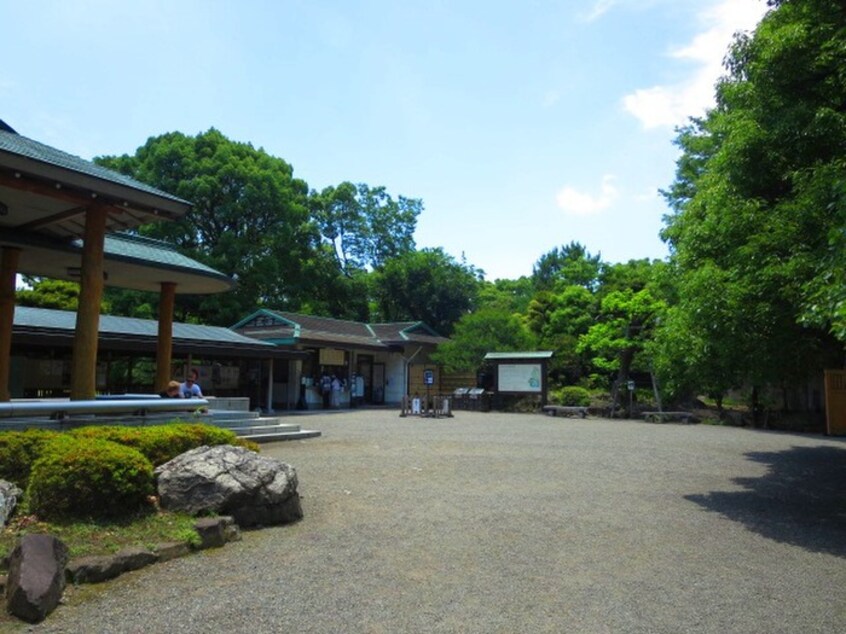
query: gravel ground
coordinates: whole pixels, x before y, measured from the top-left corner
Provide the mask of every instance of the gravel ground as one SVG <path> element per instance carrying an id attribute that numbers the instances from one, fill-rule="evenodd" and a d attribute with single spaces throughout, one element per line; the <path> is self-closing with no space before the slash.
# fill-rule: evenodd
<path id="1" fill-rule="evenodd" d="M 244 541 L 131 573 L 106 584 L 69 590 L 65 603 L 40 626 L 8 625 L 13 632 L 157 633 L 161 632 L 470 633 L 610 632 L 825 633 L 846 631 L 846 443 L 837 439 L 697 425 L 657 425 L 637 422 L 458 412 L 453 419 L 400 418 L 394 411 L 357 411 L 302 417 L 303 426 L 323 430 L 323 438 L 264 445 L 263 453 L 293 464 L 298 472 L 305 516 L 298 524 L 244 533 Z"/>

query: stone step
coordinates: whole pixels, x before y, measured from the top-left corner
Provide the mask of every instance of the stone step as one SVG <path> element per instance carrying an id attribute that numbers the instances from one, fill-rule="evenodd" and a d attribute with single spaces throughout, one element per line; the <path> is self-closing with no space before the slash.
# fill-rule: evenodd
<path id="1" fill-rule="evenodd" d="M 286 432 L 276 433 L 272 432 L 243 436 L 238 436 L 244 439 L 260 443 L 267 442 L 298 440 L 310 438 L 320 437 L 322 432 L 315 430 L 302 430 L 294 432 Z"/>
<path id="2" fill-rule="evenodd" d="M 255 411 L 222 410 L 210 409 L 209 413 L 216 425 L 218 420 L 223 421 L 228 421 L 255 420 L 260 418 L 260 413 Z"/>

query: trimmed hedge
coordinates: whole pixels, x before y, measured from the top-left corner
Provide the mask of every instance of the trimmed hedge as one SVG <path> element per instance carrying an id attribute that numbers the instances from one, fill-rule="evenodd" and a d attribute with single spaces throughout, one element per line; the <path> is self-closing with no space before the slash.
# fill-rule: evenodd
<path id="1" fill-rule="evenodd" d="M 70 432 L 74 437 L 107 440 L 137 449 L 156 467 L 185 452 L 197 447 L 205 445 L 212 446 L 226 444 L 241 445 L 257 451 L 237 438 L 234 432 L 212 426 L 200 424 L 183 424 L 176 423 L 146 427 L 100 426 L 81 427 Z"/>
<path id="2" fill-rule="evenodd" d="M 40 456 L 33 464 L 26 495 L 29 510 L 43 519 L 49 520 L 79 518 L 112 518 L 134 514 L 149 504 L 148 497 L 156 491 L 152 464 L 142 453 L 133 448 L 103 439 L 78 437 L 70 434 L 61 434 L 44 444 Z"/>
<path id="3" fill-rule="evenodd" d="M 565 386 L 552 392 L 550 400 L 555 404 L 566 406 L 582 406 L 586 407 L 590 405 L 590 394 L 587 389 L 577 386 Z"/>
<path id="4" fill-rule="evenodd" d="M 58 436 L 61 432 L 37 429 L 30 429 L 23 431 L 7 431 L 0 434 L 0 478 L 12 482 L 25 491 L 29 480 L 32 465 L 41 453 L 43 445 L 48 441 Z"/>

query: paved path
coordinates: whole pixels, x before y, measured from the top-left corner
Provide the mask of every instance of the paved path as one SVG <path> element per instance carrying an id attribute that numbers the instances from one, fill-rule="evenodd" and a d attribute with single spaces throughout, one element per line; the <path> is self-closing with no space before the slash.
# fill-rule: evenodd
<path id="1" fill-rule="evenodd" d="M 356 411 L 309 418 L 308 425 L 324 432 L 323 438 L 264 446 L 264 452 L 293 464 L 298 470 L 306 519 L 296 525 L 246 533 L 242 542 L 142 570 L 97 587 L 75 590 L 45 624 L 15 631 L 110 633 L 145 632 L 486 633 L 595 632 L 832 633 L 846 630 L 846 443 L 835 439 L 727 428 L 458 412 L 453 420 L 400 419 L 395 412 Z"/>

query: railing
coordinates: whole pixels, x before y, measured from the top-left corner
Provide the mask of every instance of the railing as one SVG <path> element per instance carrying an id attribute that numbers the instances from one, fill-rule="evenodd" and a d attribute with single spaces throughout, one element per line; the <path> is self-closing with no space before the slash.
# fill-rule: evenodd
<path id="1" fill-rule="evenodd" d="M 46 416 L 54 420 L 62 420 L 73 415 L 96 415 L 121 414 L 144 417 L 149 413 L 188 412 L 207 407 L 209 403 L 204 399 L 169 399 L 152 396 L 130 395 L 132 398 L 109 397 L 105 399 L 67 401 L 63 400 L 19 401 L 0 403 L 0 418 L 25 418 Z"/>

